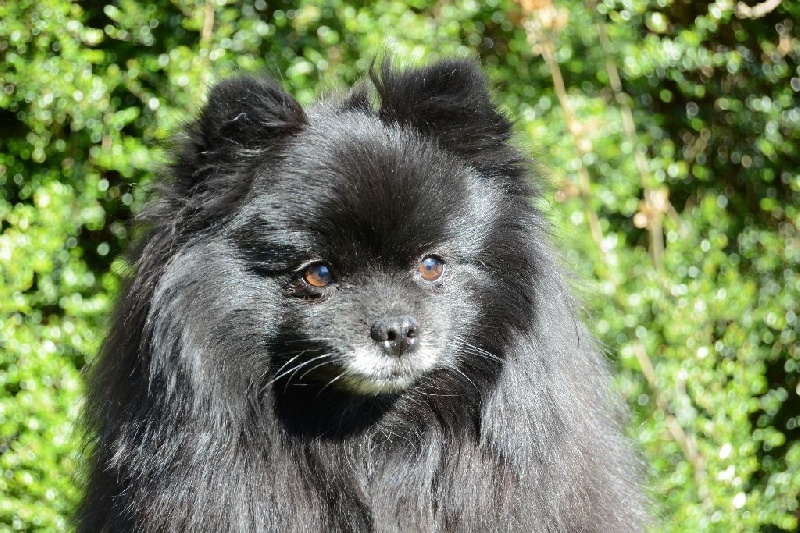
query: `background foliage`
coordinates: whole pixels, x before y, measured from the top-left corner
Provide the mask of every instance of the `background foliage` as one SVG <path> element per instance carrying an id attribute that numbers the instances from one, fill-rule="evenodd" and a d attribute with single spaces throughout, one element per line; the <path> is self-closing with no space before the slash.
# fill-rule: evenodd
<path id="1" fill-rule="evenodd" d="M 800 514 L 800 352 L 798 348 L 800 226 L 800 3 L 666 0 L 507 1 L 307 2 L 198 0 L 118 1 L 17 0 L 0 6 L 0 530 L 64 529 L 79 492 L 76 419 L 80 406 L 80 371 L 97 349 L 108 307 L 127 265 L 119 257 L 131 239 L 130 221 L 160 160 L 166 136 L 199 105 L 210 82 L 237 71 L 267 71 L 277 76 L 303 102 L 361 78 L 374 56 L 389 51 L 400 64 L 454 54 L 480 56 L 497 90 L 497 100 L 518 123 L 520 146 L 530 147 L 552 185 L 547 195 L 558 237 L 568 245 L 564 260 L 590 282 L 585 292 L 591 319 L 620 371 L 620 388 L 634 410 L 631 435 L 638 440 L 651 473 L 650 488 L 661 531 L 797 531 Z"/>

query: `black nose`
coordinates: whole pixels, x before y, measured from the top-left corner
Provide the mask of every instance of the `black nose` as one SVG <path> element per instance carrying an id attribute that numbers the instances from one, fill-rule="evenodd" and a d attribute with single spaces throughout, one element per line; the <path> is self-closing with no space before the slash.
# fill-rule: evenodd
<path id="1" fill-rule="evenodd" d="M 380 318 L 373 323 L 370 333 L 372 339 L 382 347 L 386 353 L 398 356 L 405 352 L 409 351 L 416 346 L 416 339 L 419 333 L 419 329 L 416 321 L 413 317 L 406 315 L 392 316 Z"/>

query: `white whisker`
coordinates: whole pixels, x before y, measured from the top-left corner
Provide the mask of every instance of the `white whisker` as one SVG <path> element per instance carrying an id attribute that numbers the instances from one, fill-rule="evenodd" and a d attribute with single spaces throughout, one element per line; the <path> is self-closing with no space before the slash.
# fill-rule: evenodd
<path id="1" fill-rule="evenodd" d="M 301 368 L 315 361 L 333 354 L 331 352 L 327 352 L 321 355 L 313 357 L 310 359 L 288 369 L 283 372 L 276 375 L 267 385 L 271 385 L 282 378 L 288 375 L 292 375 L 296 372 Z M 290 362 L 295 360 L 299 356 L 295 356 Z M 307 350 L 298 355 L 306 354 Z M 284 365 L 280 368 L 283 368 L 287 365 Z"/>
<path id="2" fill-rule="evenodd" d="M 319 391 L 316 396 L 318 396 L 327 388 L 344 376 L 347 372 L 346 371 L 341 373 L 337 376 L 331 380 L 321 389 Z"/>
<path id="3" fill-rule="evenodd" d="M 317 369 L 325 365 L 330 364 L 335 362 L 335 358 L 331 360 L 325 360 L 311 367 L 301 374 L 297 379 L 298 381 L 302 381 L 305 376 Z M 335 353 L 329 353 L 324 356 L 335 356 Z M 319 357 L 313 360 L 321 359 Z M 291 376 L 290 379 L 291 381 Z"/>

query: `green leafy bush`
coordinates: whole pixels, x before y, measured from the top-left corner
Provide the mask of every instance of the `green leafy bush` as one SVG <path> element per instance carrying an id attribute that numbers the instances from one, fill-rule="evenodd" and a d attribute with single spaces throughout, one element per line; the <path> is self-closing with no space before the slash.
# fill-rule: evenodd
<path id="1" fill-rule="evenodd" d="M 0 420 L 0 530 L 65 530 L 79 493 L 80 438 L 75 428 L 81 401 L 81 371 L 99 346 L 105 317 L 127 265 L 121 254 L 131 240 L 130 221 L 158 167 L 167 135 L 200 103 L 209 84 L 236 71 L 266 71 L 276 76 L 305 104 L 319 92 L 345 87 L 363 75 L 374 58 L 389 53 L 399 62 L 416 62 L 450 54 L 480 56 L 497 88 L 497 99 L 518 122 L 520 146 L 529 146 L 551 184 L 547 195 L 558 237 L 569 245 L 564 260 L 591 283 L 584 291 L 590 319 L 619 369 L 619 387 L 634 410 L 631 429 L 650 469 L 650 488 L 660 531 L 796 531 L 800 517 L 800 355 L 797 342 L 800 284 L 800 41 L 797 37 L 800 4 L 784 1 L 778 5 L 631 0 L 596 3 L 565 0 L 554 6 L 545 1 L 363 2 L 227 2 L 176 0 L 170 2 L 21 0 L 0 4 Z"/>

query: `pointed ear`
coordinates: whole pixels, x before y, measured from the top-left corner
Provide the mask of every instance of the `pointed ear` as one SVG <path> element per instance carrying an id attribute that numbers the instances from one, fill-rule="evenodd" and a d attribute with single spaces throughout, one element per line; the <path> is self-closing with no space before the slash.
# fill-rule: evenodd
<path id="1" fill-rule="evenodd" d="M 353 86 L 346 98 L 343 101 L 339 107 L 344 111 L 357 111 L 369 115 L 374 114 L 370 100 L 369 88 L 366 82 L 360 82 Z"/>
<path id="2" fill-rule="evenodd" d="M 465 158 L 477 167 L 482 168 L 500 164 L 511 155 L 509 151 L 514 151 L 507 143 L 511 135 L 511 124 L 494 106 L 489 95 L 486 78 L 479 66 L 474 61 L 463 59 L 449 59 L 421 68 L 414 68 L 399 72 L 392 69 L 388 60 L 383 61 L 379 75 L 373 70 L 370 76 L 382 101 L 378 116 L 385 122 L 393 122 L 414 127 L 426 134 L 435 137 L 441 146 Z"/>
<path id="3" fill-rule="evenodd" d="M 226 80 L 213 87 L 197 124 L 200 135 L 198 147 L 209 153 L 231 147 L 237 147 L 241 149 L 255 149 L 266 148 L 277 137 L 299 131 L 307 121 L 306 116 L 301 106 L 275 80 L 268 78 L 237 77 Z"/>
<path id="4" fill-rule="evenodd" d="M 196 119 L 186 125 L 183 136 L 178 139 L 173 151 L 173 161 L 166 169 L 168 176 L 161 188 L 162 202 L 152 204 L 153 218 L 187 217 L 205 223 L 231 211 L 248 192 L 253 180 L 252 164 L 256 161 L 265 161 L 273 154 L 279 152 L 282 141 L 301 130 L 307 123 L 305 112 L 292 96 L 271 78 L 236 77 L 222 81 L 211 89 L 207 102 Z"/>
<path id="5" fill-rule="evenodd" d="M 284 138 L 301 130 L 308 121 L 300 104 L 274 80 L 268 77 L 256 78 L 243 76 L 224 80 L 211 89 L 206 103 L 197 119 L 186 127 L 186 134 L 179 144 L 172 172 L 178 183 L 188 188 L 185 192 L 209 178 L 221 174 L 230 174 L 247 165 L 254 156 L 259 156 L 272 149 Z"/>

